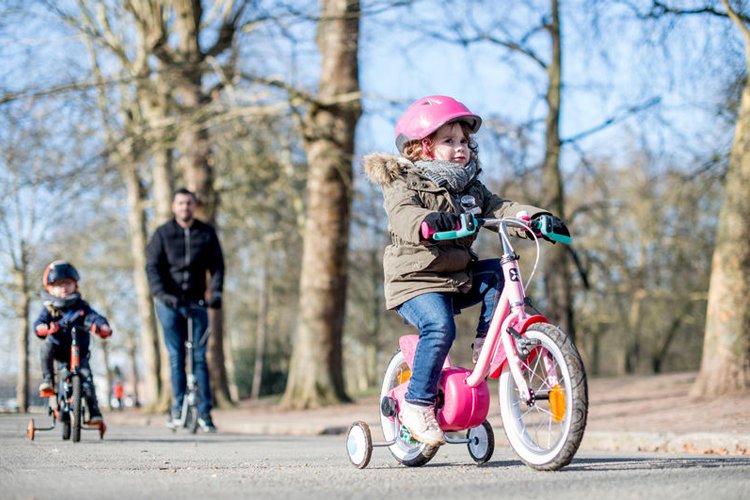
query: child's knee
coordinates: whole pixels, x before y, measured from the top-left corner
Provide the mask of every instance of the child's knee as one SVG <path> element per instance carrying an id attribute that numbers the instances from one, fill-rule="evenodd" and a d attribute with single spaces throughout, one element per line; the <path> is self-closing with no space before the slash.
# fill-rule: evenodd
<path id="1" fill-rule="evenodd" d="M 420 334 L 441 340 L 448 343 L 452 343 L 455 339 L 456 335 L 456 330 L 455 323 L 451 317 L 449 321 L 447 318 L 436 318 L 423 325 Z"/>

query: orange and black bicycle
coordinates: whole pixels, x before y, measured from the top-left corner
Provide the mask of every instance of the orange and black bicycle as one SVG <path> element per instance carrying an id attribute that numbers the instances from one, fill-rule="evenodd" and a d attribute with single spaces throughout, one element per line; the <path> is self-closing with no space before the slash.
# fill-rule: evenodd
<path id="1" fill-rule="evenodd" d="M 37 431 L 48 431 L 54 429 L 58 420 L 62 425 L 62 440 L 80 441 L 81 430 L 98 430 L 101 440 L 106 432 L 106 426 L 103 422 L 88 424 L 91 415 L 86 403 L 86 398 L 82 395 L 88 390 L 95 390 L 87 387 L 90 382 L 81 370 L 81 356 L 78 335 L 89 335 L 89 331 L 78 323 L 84 311 L 72 311 L 64 316 L 61 323 L 71 324 L 71 333 L 72 339 L 69 359 L 67 363 L 63 362 L 58 363 L 58 389 L 40 393 L 41 397 L 47 397 L 48 401 L 47 410 L 52 419 L 51 425 L 47 427 L 36 427 L 34 419 L 30 419 L 27 425 L 27 435 L 33 441 Z"/>

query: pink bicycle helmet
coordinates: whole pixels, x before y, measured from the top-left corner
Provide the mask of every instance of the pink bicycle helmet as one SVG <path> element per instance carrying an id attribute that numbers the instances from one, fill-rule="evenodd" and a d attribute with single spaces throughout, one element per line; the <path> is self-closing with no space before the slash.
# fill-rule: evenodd
<path id="1" fill-rule="evenodd" d="M 448 122 L 460 121 L 467 123 L 471 129 L 472 133 L 476 133 L 480 128 L 482 121 L 481 117 L 471 112 L 465 105 L 450 97 L 437 95 L 422 98 L 411 104 L 399 119 L 396 125 L 396 144 L 400 152 L 403 152 L 405 145 L 410 141 L 424 139 Z"/>

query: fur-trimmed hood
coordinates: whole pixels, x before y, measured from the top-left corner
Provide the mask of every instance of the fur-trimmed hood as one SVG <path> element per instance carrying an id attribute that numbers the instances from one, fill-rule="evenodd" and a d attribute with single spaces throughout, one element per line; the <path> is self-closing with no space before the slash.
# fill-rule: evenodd
<path id="1" fill-rule="evenodd" d="M 370 181 L 381 186 L 386 186 L 400 178 L 405 178 L 409 172 L 413 173 L 422 178 L 428 179 L 429 177 L 425 175 L 421 168 L 402 156 L 385 153 L 372 153 L 362 157 L 363 169 Z M 475 176 L 478 176 L 481 171 L 479 160 L 475 158 L 477 168 Z"/>
<path id="2" fill-rule="evenodd" d="M 372 153 L 365 156 L 362 161 L 364 170 L 370 181 L 381 186 L 385 186 L 390 184 L 397 179 L 403 177 L 407 170 L 415 168 L 414 164 L 403 156 L 384 153 Z"/>

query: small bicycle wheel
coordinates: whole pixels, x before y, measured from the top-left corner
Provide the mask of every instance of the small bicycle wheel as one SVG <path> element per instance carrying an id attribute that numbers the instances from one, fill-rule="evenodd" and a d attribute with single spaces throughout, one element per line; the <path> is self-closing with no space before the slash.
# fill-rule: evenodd
<path id="1" fill-rule="evenodd" d="M 531 325 L 525 333 L 525 337 L 537 342 L 522 365 L 524 379 L 534 393 L 533 401 L 526 401 L 526 397 L 520 395 L 507 363 L 504 367 L 499 382 L 500 411 L 505 433 L 511 446 L 524 463 L 537 470 L 557 470 L 570 463 L 582 440 L 586 425 L 588 406 L 587 382 L 583 364 L 575 346 L 569 337 L 557 327 L 544 323 Z"/>
<path id="2" fill-rule="evenodd" d="M 73 375 L 71 378 L 72 388 L 71 403 L 71 415 L 72 419 L 71 426 L 72 433 L 71 437 L 73 442 L 80 442 L 82 419 L 82 383 L 80 375 Z"/>
<path id="3" fill-rule="evenodd" d="M 467 445 L 469 453 L 473 460 L 478 464 L 486 463 L 491 457 L 494 451 L 495 442 L 494 441 L 494 432 L 489 422 L 486 419 L 481 425 L 467 430 L 466 438 L 471 440 Z"/>
<path id="4" fill-rule="evenodd" d="M 350 460 L 357 468 L 362 469 L 368 465 L 371 458 L 373 447 L 371 433 L 369 427 L 365 422 L 359 421 L 352 423 L 347 433 L 347 452 Z"/>
<path id="5" fill-rule="evenodd" d="M 425 464 L 433 458 L 439 447 L 427 445 L 404 437 L 401 431 L 401 426 L 397 413 L 392 416 L 383 415 L 382 410 L 380 417 L 382 431 L 386 441 L 396 440 L 394 444 L 389 447 L 390 453 L 401 463 L 407 466 L 420 466 Z M 394 355 L 387 366 L 380 393 L 380 402 L 389 395 L 391 390 L 410 379 L 410 370 L 402 353 L 399 349 Z"/>
<path id="6" fill-rule="evenodd" d="M 62 440 L 69 440 L 71 436 L 71 421 L 70 412 L 66 411 L 60 413 L 60 417 L 62 436 Z"/>
<path id="7" fill-rule="evenodd" d="M 189 405 L 187 408 L 187 413 L 185 422 L 185 426 L 190 433 L 195 434 L 198 428 L 198 408 L 194 405 Z"/>
<path id="8" fill-rule="evenodd" d="M 33 441 L 35 437 L 35 424 L 33 419 L 30 419 L 27 424 L 27 435 L 29 439 Z"/>

